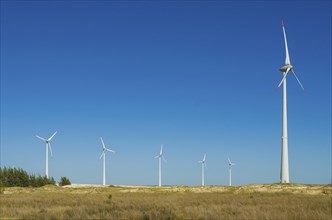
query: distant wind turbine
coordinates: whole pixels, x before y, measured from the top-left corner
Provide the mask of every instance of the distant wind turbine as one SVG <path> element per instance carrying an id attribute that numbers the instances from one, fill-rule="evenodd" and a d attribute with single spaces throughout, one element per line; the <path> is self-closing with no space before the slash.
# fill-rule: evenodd
<path id="1" fill-rule="evenodd" d="M 103 156 L 103 184 L 105 187 L 106 183 L 106 177 L 105 162 L 106 151 L 108 151 L 114 153 L 116 152 L 110 149 L 106 148 L 104 143 L 102 137 L 100 137 L 102 144 L 103 148 L 102 149 L 102 155 L 101 153 L 100 160 Z"/>
<path id="2" fill-rule="evenodd" d="M 48 172 L 48 149 L 50 149 L 51 156 L 53 156 L 52 151 L 51 145 L 50 143 L 52 139 L 57 133 L 57 130 L 52 136 L 47 139 L 44 138 L 37 135 L 34 135 L 39 139 L 40 139 L 46 143 L 46 163 L 45 174 L 47 178 L 49 177 Z"/>
<path id="3" fill-rule="evenodd" d="M 231 162 L 229 158 L 228 159 L 229 173 L 229 186 L 233 185 L 232 184 L 231 180 L 232 180 L 231 174 L 231 170 L 232 166 L 236 165 L 236 164 Z"/>
<path id="4" fill-rule="evenodd" d="M 291 71 L 293 75 L 296 79 L 302 89 L 304 90 L 304 89 L 301 83 L 297 77 L 290 62 L 285 29 L 283 19 L 282 21 L 282 25 L 284 37 L 286 56 L 285 61 L 285 65 L 280 68 L 280 71 L 283 73 L 283 77 L 277 88 L 279 88 L 283 83 L 283 99 L 282 126 L 282 143 L 281 164 L 281 168 L 280 179 L 281 183 L 289 183 L 289 174 L 288 153 L 288 142 L 287 121 L 287 104 L 286 83 L 286 77 L 289 71 Z"/>
<path id="5" fill-rule="evenodd" d="M 202 164 L 202 186 L 206 185 L 204 183 L 205 178 L 204 173 L 204 168 L 206 167 L 205 163 L 206 155 L 205 153 L 203 160 L 201 161 L 197 161 Z"/>
<path id="6" fill-rule="evenodd" d="M 163 155 L 163 151 L 162 148 L 163 148 L 161 144 L 161 147 L 159 155 L 155 156 L 155 158 L 159 158 L 159 182 L 158 184 L 160 188 L 161 185 L 161 159 L 163 159 L 166 163 L 166 161 Z"/>

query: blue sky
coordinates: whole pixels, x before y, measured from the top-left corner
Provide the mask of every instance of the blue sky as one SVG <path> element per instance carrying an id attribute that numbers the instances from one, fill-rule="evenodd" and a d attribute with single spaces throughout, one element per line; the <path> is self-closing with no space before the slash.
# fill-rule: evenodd
<path id="1" fill-rule="evenodd" d="M 158 180 L 158 161 L 152 157 L 157 156 L 161 143 L 168 163 L 163 163 L 163 185 L 199 185 L 201 181 L 201 167 L 198 162 L 207 153 L 205 179 L 206 185 L 228 185 L 227 157 L 237 164 L 233 169 L 233 185 L 279 182 L 281 146 L 282 89 L 275 90 L 282 77 L 279 68 L 284 64 L 285 52 L 281 22 L 284 18 L 291 62 L 305 89 L 301 90 L 293 76 L 288 76 L 288 120 L 290 181 L 298 183 L 331 183 L 331 1 L 291 1 L 287 3 L 280 1 L 267 2 L 261 1 L 178 1 L 1 1 L 1 166 L 21 167 L 32 173 L 45 174 L 45 145 L 33 135 L 47 137 L 58 131 L 52 143 L 54 157 L 49 159 L 49 174 L 57 180 L 66 175 L 73 183 L 102 183 L 102 169 L 100 136 L 116 153 L 107 155 L 107 184 L 140 185 L 156 185 Z"/>

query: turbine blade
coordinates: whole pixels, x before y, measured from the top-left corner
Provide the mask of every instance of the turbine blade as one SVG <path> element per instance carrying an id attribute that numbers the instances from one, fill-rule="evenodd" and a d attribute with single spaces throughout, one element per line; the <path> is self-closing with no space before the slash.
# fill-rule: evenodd
<path id="1" fill-rule="evenodd" d="M 161 143 L 160 155 L 162 155 L 162 145 Z"/>
<path id="2" fill-rule="evenodd" d="M 304 88 L 301 83 L 300 81 L 293 70 L 293 68 L 291 71 L 294 76 L 298 82 L 302 89 L 303 91 L 304 89 Z"/>
<path id="3" fill-rule="evenodd" d="M 201 161 L 205 162 L 206 156 L 206 155 L 205 153 L 203 160 Z"/>
<path id="4" fill-rule="evenodd" d="M 110 152 L 114 153 L 116 152 L 110 149 L 106 148 L 106 150 Z"/>
<path id="5" fill-rule="evenodd" d="M 203 163 L 203 161 L 198 161 L 199 163 Z"/>
<path id="6" fill-rule="evenodd" d="M 57 134 L 57 130 L 48 140 L 49 141 L 51 141 L 53 137 Z"/>
<path id="7" fill-rule="evenodd" d="M 99 159 L 101 159 L 104 154 L 104 151 L 103 151 Z"/>
<path id="8" fill-rule="evenodd" d="M 53 156 L 51 145 L 49 141 L 48 145 L 50 150 L 51 156 L 52 158 Z"/>
<path id="9" fill-rule="evenodd" d="M 106 148 L 104 143 L 102 137 L 100 137 L 102 144 L 104 150 Z"/>
<path id="10" fill-rule="evenodd" d="M 291 68 L 288 68 L 281 81 L 277 87 L 277 90 L 279 88 L 284 81 L 290 69 Z"/>
<path id="11" fill-rule="evenodd" d="M 284 27 L 284 23 L 282 19 L 282 25 L 284 37 L 285 45 L 286 55 L 285 62 L 286 66 L 288 63 L 290 66 L 290 60 L 289 55 L 287 42 L 285 29 Z"/>
<path id="12" fill-rule="evenodd" d="M 229 158 L 228 159 L 229 164 L 231 164 L 231 162 Z"/>
<path id="13" fill-rule="evenodd" d="M 167 160 L 162 156 L 163 161 L 166 163 L 167 163 Z"/>
<path id="14" fill-rule="evenodd" d="M 37 137 L 39 139 L 44 140 L 42 141 L 46 141 L 48 140 L 37 135 L 34 136 Z"/>
<path id="15" fill-rule="evenodd" d="M 157 155 L 159 156 L 155 156 L 154 158 L 159 158 L 161 156 Z"/>

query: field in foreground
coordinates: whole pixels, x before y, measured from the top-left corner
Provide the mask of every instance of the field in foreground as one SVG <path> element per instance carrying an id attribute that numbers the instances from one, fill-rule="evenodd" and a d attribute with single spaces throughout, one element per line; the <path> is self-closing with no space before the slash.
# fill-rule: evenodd
<path id="1" fill-rule="evenodd" d="M 4 194 L 1 194 L 0 219 L 102 219 L 332 219 L 332 185 L 270 184 L 272 185 L 252 185 L 236 187 L 215 186 L 197 187 L 178 186 L 174 187 L 100 187 L 83 186 L 69 187 L 47 186 L 36 188 L 22 188 L 18 187 L 6 188 Z"/>

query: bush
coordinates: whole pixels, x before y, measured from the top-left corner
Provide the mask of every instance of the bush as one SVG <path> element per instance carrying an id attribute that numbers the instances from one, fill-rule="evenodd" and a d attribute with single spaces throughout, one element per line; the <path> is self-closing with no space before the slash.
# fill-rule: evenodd
<path id="1" fill-rule="evenodd" d="M 61 179 L 59 183 L 60 186 L 71 185 L 71 183 L 69 179 L 65 177 L 61 177 Z"/>
<path id="2" fill-rule="evenodd" d="M 112 204 L 112 194 L 110 194 L 109 193 L 108 198 L 106 202 L 106 203 L 111 204 Z"/>

